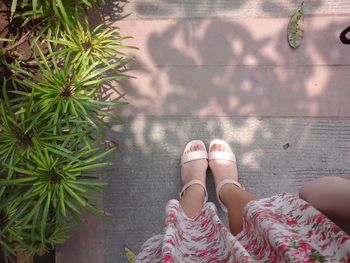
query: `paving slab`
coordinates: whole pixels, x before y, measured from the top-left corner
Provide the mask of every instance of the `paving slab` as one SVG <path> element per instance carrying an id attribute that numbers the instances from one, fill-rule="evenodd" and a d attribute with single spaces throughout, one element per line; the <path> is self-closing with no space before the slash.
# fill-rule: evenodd
<path id="1" fill-rule="evenodd" d="M 287 40 L 287 27 L 290 19 L 285 17 L 253 18 L 241 17 L 237 18 L 231 17 L 227 18 L 175 19 L 151 20 L 123 20 L 114 22 L 111 26 L 120 27 L 120 34 L 134 36 L 125 43 L 138 47 L 140 49 L 127 52 L 135 57 L 133 67 L 168 66 L 184 67 L 205 66 L 305 66 L 349 65 L 350 61 L 348 54 L 350 47 L 342 43 L 339 38 L 340 33 L 349 26 L 349 16 L 340 16 L 313 16 L 304 18 L 304 36 L 301 46 L 296 49 L 290 47 Z"/>
<path id="2" fill-rule="evenodd" d="M 192 139 L 201 139 L 207 143 L 216 138 L 223 138 L 231 145 L 236 154 L 241 181 L 247 189 L 261 197 L 266 197 L 282 192 L 296 193 L 304 182 L 324 176 L 338 176 L 350 174 L 350 118 L 266 118 L 244 117 L 163 117 L 139 116 L 127 119 L 125 124 L 114 126 L 107 136 L 118 142 L 120 148 L 114 157 L 115 162 L 111 171 L 103 175 L 108 184 L 105 193 L 103 206 L 111 215 L 111 222 L 102 225 L 100 221 L 90 219 L 87 227 L 75 233 L 69 241 L 57 250 L 57 262 L 94 263 L 105 263 L 126 262 L 123 252 L 124 244 L 137 252 L 143 242 L 149 237 L 162 231 L 165 205 L 170 198 L 177 198 L 180 187 L 179 168 L 179 157 L 185 144 Z M 209 200 L 216 202 L 213 183 L 208 171 L 208 182 Z M 226 222 L 223 212 L 219 211 L 219 215 Z"/>
<path id="3" fill-rule="evenodd" d="M 136 60 L 130 65 L 131 73 L 134 77 L 120 87 L 131 105 L 122 112 L 122 116 L 134 116 L 141 113 L 149 115 L 234 116 L 336 116 L 350 116 L 350 109 L 346 98 L 350 97 L 349 85 L 350 81 L 350 58 L 349 54 L 350 46 L 342 44 L 339 39 L 340 32 L 350 24 L 347 16 L 317 16 L 305 18 L 305 37 L 301 46 L 295 50 L 289 47 L 286 37 L 288 18 L 237 18 L 203 19 L 127 20 L 117 22 L 113 25 L 120 27 L 122 35 L 131 35 L 135 37 L 127 43 L 139 47 L 139 51 L 132 52 Z"/>
<path id="4" fill-rule="evenodd" d="M 131 1 L 121 0 L 108 0 L 104 9 L 108 17 L 112 18 L 122 11 L 126 14 L 130 14 L 126 19 L 135 20 L 141 20 L 179 18 L 179 19 L 188 18 L 217 17 L 261 17 L 284 16 L 290 16 L 293 11 L 301 4 L 301 0 L 296 1 L 286 0 L 205 0 L 135 0 Z M 304 2 L 304 11 L 306 15 L 311 15 L 350 14 L 350 2 L 347 0 L 309 0 Z"/>
<path id="5" fill-rule="evenodd" d="M 126 93 L 126 101 L 130 103 L 130 107 L 126 107 L 120 112 L 124 116 L 135 116 L 139 114 L 163 116 L 270 116 L 278 117 L 301 116 L 350 116 L 350 109 L 348 101 L 350 94 L 349 84 L 350 80 L 350 66 L 324 67 L 294 67 L 288 68 L 274 67 L 237 67 L 233 66 L 221 67 L 200 66 L 191 68 L 179 67 L 168 67 L 158 68 L 149 72 L 145 71 L 134 71 L 138 79 L 131 80 L 119 89 Z"/>

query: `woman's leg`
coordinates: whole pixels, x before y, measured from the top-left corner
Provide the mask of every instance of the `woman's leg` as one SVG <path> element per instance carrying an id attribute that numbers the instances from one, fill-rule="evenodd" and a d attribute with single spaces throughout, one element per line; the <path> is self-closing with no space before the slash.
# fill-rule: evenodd
<path id="1" fill-rule="evenodd" d="M 228 209 L 228 217 L 231 234 L 235 235 L 241 231 L 243 224 L 243 210 L 245 206 L 249 201 L 255 200 L 258 198 L 254 195 L 249 193 L 235 185 L 231 184 L 225 184 L 221 189 L 219 196 L 221 200 Z M 215 185 L 218 185 L 218 183 L 225 179 L 232 179 L 238 181 L 238 175 L 237 166 L 235 162 L 228 161 L 224 160 L 210 160 L 209 165 L 213 174 Z M 219 144 L 215 144 L 211 147 L 210 151 L 231 151 L 226 146 Z"/>
<path id="2" fill-rule="evenodd" d="M 307 183 L 303 185 L 298 195 L 317 209 L 324 214 L 345 231 L 350 235 L 350 180 L 344 178 L 336 177 L 324 177 L 312 181 Z"/>
<path id="3" fill-rule="evenodd" d="M 185 213 L 189 218 L 193 218 L 199 211 L 203 205 L 205 194 L 203 187 L 199 185 L 193 185 L 186 189 L 180 200 L 180 203 L 182 208 Z"/>
<path id="4" fill-rule="evenodd" d="M 204 200 L 205 196 L 205 192 L 202 186 L 196 184 L 192 185 L 186 189 L 179 202 L 180 202 L 182 208 L 187 216 L 191 218 L 195 216 L 199 211 L 203 205 Z M 208 161 L 205 159 L 199 159 L 183 164 L 181 168 L 181 177 L 183 185 L 190 181 L 195 179 L 199 180 L 205 184 L 206 182 L 206 172 L 208 165 Z M 203 146 L 199 144 L 191 147 L 186 153 L 194 151 L 207 150 Z"/>
<path id="5" fill-rule="evenodd" d="M 242 229 L 243 223 L 243 211 L 246 204 L 251 201 L 256 199 L 258 197 L 232 184 L 227 184 L 222 187 L 219 195 L 221 200 L 227 208 L 228 212 L 228 215 L 230 230 L 233 235 L 237 235 Z"/>

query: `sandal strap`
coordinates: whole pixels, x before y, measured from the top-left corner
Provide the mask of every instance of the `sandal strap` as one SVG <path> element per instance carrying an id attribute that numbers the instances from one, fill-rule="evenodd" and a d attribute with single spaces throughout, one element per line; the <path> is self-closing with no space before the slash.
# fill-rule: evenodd
<path id="1" fill-rule="evenodd" d="M 223 203 L 222 202 L 219 195 L 221 189 L 224 185 L 229 184 L 233 184 L 244 190 L 244 189 L 241 184 L 236 181 L 237 180 L 229 179 L 225 179 L 218 183 L 218 184 L 216 188 L 216 193 L 217 199 L 222 209 L 225 213 L 227 213 L 227 209 Z"/>
<path id="2" fill-rule="evenodd" d="M 192 180 L 185 184 L 182 189 L 180 193 L 179 194 L 180 200 L 182 196 L 187 188 L 193 185 L 197 184 L 202 186 L 205 192 L 205 196 L 204 200 L 203 205 L 207 202 L 208 198 L 208 195 L 206 187 L 204 183 L 199 180 L 196 179 Z"/>
<path id="3" fill-rule="evenodd" d="M 188 162 L 201 159 L 208 159 L 208 155 L 207 151 L 194 151 L 182 155 L 181 158 L 181 165 L 182 165 Z"/>
<path id="4" fill-rule="evenodd" d="M 209 152 L 209 160 L 225 160 L 229 161 L 236 162 L 236 158 L 234 154 L 232 152 L 214 151 L 213 152 Z"/>
<path id="5" fill-rule="evenodd" d="M 231 149 L 231 148 L 227 142 L 223 140 L 219 139 L 216 139 L 212 141 L 209 146 L 209 160 L 225 160 L 229 161 L 236 162 L 236 159 L 234 154 Z M 218 144 L 223 145 L 229 149 L 231 150 L 227 152 L 221 151 L 211 151 L 211 149 L 214 144 Z"/>

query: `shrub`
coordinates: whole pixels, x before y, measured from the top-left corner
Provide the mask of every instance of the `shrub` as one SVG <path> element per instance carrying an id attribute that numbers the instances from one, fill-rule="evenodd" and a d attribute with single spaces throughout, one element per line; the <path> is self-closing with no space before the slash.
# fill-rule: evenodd
<path id="1" fill-rule="evenodd" d="M 125 53 L 125 49 L 133 47 L 123 45 L 123 41 L 130 37 L 122 37 L 117 30 L 101 24 L 91 30 L 85 11 L 98 2 L 97 0 L 21 0 L 13 0 L 11 4 L 9 25 L 20 23 L 21 27 L 1 40 L 3 44 L 0 50 L 0 69 L 3 73 L 0 100 L 0 249 L 7 258 L 15 257 L 17 253 L 24 251 L 28 258 L 44 253 L 65 241 L 74 227 L 82 225 L 81 210 L 82 208 L 102 218 L 106 216 L 105 212 L 97 207 L 98 195 L 105 184 L 96 173 L 109 164 L 108 155 L 116 149 L 104 147 L 99 134 L 112 120 L 120 122 L 122 118 L 111 113 L 109 109 L 124 104 L 117 100 L 102 101 L 102 86 L 112 80 L 119 80 L 129 77 L 123 74 L 123 70 L 131 58 Z M 32 59 L 24 59 L 19 48 L 26 40 L 30 40 L 30 51 Z"/>

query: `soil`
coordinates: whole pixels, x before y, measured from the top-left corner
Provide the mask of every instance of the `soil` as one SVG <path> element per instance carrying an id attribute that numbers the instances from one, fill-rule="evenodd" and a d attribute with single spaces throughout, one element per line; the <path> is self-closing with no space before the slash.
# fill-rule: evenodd
<path id="1" fill-rule="evenodd" d="M 42 256 L 36 256 L 34 259 L 34 263 L 55 263 L 55 251 L 51 251 L 51 252 L 46 254 Z"/>
<path id="2" fill-rule="evenodd" d="M 30 263 L 55 263 L 55 251 L 53 250 L 48 253 L 41 256 L 36 256 L 33 261 L 30 261 Z M 6 262 L 4 256 L 0 250 L 0 263 L 9 263 L 13 262 L 9 260 Z"/>
<path id="3" fill-rule="evenodd" d="M 28 31 L 28 27 L 22 27 L 23 20 L 19 18 L 13 18 L 11 22 L 11 14 L 9 8 L 12 1 L 4 0 L 0 2 L 0 37 L 3 38 L 13 39 L 15 36 L 17 41 L 21 39 Z M 12 55 L 24 60 L 27 60 L 31 58 L 33 53 L 30 47 L 29 39 L 28 39 L 22 43 L 15 48 L 10 51 Z M 7 47 L 12 46 L 15 42 L 3 42 L 2 47 Z"/>

